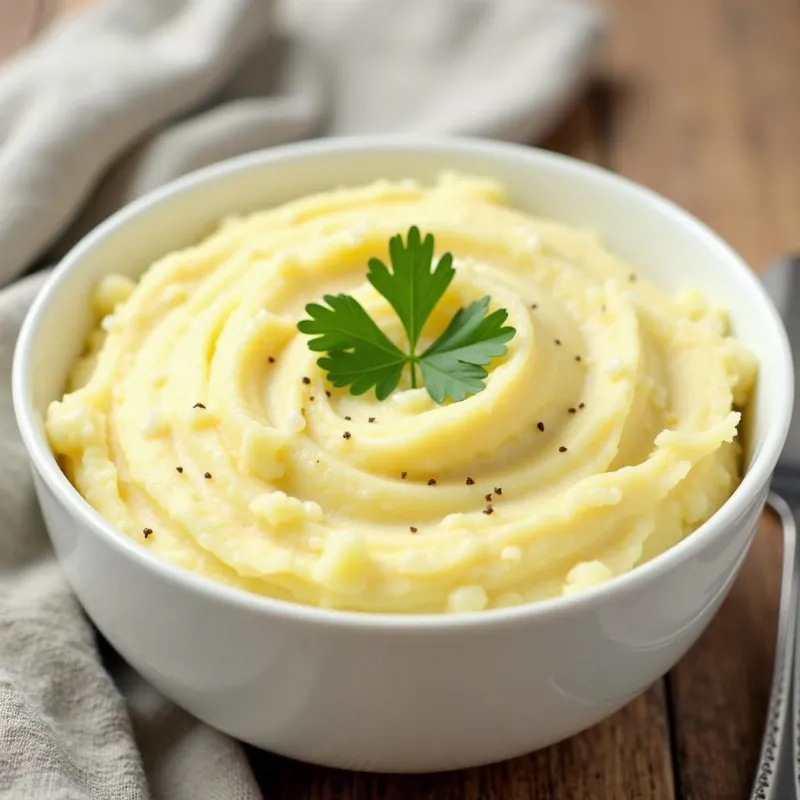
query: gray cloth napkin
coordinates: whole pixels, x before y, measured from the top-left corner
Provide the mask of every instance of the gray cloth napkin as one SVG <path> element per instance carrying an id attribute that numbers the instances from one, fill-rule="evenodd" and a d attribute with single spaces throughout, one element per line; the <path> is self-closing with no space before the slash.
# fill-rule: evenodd
<path id="1" fill-rule="evenodd" d="M 372 132 L 457 133 L 531 142 L 554 125 L 584 84 L 597 56 L 604 21 L 597 11 L 577 0 L 290 0 L 281 5 L 263 0 L 114 0 L 63 21 L 22 54 L 0 67 L 0 283 L 8 284 L 38 262 L 49 262 L 113 209 L 168 179 L 227 156 L 312 136 Z M 93 631 L 59 572 L 35 503 L 26 460 L 13 418 L 9 386 L 12 350 L 21 321 L 44 276 L 39 273 L 0 291 L 0 685 L 0 798 L 144 800 L 239 800 L 261 797 L 240 745 L 177 709 L 111 654 L 103 658 Z"/>

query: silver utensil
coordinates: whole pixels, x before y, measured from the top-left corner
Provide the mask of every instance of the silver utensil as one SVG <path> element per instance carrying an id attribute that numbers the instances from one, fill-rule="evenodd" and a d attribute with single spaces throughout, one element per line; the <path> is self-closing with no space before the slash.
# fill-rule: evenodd
<path id="1" fill-rule="evenodd" d="M 751 800 L 791 800 L 792 784 L 797 779 L 786 769 L 790 756 L 794 755 L 789 745 L 792 739 L 797 749 L 797 736 L 790 731 L 792 699 L 792 666 L 794 661 L 796 671 L 798 667 L 795 657 L 796 625 L 799 575 L 796 554 L 796 528 L 794 515 L 789 505 L 778 494 L 770 493 L 767 503 L 778 516 L 783 530 L 783 563 L 779 609 L 779 619 L 771 688 L 767 714 L 756 776 L 751 793 Z M 795 692 L 798 685 L 795 677 Z"/>
<path id="2" fill-rule="evenodd" d="M 800 507 L 800 405 L 796 403 L 786 444 L 775 471 L 768 503 L 779 517 L 783 531 L 783 564 L 776 649 L 769 703 L 757 773 L 751 793 L 751 800 L 800 800 L 800 640 L 797 627 L 800 568 L 797 557 L 796 514 Z M 772 264 L 764 276 L 764 283 L 783 320 L 788 333 L 795 363 L 800 365 L 800 255 L 790 255 L 781 258 Z M 796 393 L 800 375 L 795 373 Z"/>

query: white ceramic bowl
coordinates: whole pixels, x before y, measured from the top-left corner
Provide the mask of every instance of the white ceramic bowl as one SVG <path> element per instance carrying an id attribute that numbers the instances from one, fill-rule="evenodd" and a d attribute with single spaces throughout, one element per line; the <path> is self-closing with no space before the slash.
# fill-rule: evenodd
<path id="1" fill-rule="evenodd" d="M 535 149 L 481 141 L 360 138 L 324 141 L 273 149 L 216 165 L 175 182 L 121 210 L 89 235 L 62 261 L 32 307 L 18 341 L 13 376 L 15 410 L 34 473 L 39 498 L 59 562 L 90 617 L 122 656 L 166 695 L 207 723 L 250 743 L 303 760 L 342 767 L 387 771 L 426 771 L 465 767 L 504 759 L 539 748 L 587 728 L 632 699 L 667 671 L 700 635 L 725 596 L 748 549 L 764 505 L 769 479 L 785 439 L 793 398 L 792 362 L 783 326 L 755 275 L 726 244 L 688 214 L 652 193 L 596 167 Z M 443 168 L 494 176 L 509 188 L 514 203 L 528 211 L 599 231 L 609 246 L 666 289 L 695 286 L 730 309 L 736 333 L 760 358 L 760 378 L 750 417 L 752 431 L 745 477 L 733 496 L 709 522 L 668 552 L 599 588 L 527 606 L 459 615 L 391 616 L 322 610 L 255 596 L 218 585 L 162 561 L 103 521 L 68 483 L 50 452 L 43 429 L 44 409 L 62 391 L 68 367 L 80 351 L 89 320 L 86 297 L 92 283 L 113 269 L 136 277 L 155 257 L 197 241 L 223 216 L 276 204 L 310 192 L 382 178 L 431 180 Z"/>

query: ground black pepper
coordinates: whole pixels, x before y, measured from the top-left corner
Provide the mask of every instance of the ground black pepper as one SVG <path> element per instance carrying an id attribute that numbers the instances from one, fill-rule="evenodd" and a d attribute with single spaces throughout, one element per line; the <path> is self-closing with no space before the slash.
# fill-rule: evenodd
<path id="1" fill-rule="evenodd" d="M 193 408 L 206 409 L 206 407 L 203 403 L 199 402 L 198 402 L 193 405 Z"/>
<path id="2" fill-rule="evenodd" d="M 153 530 L 149 527 L 145 527 L 144 529 L 143 527 L 143 535 L 146 540 L 150 535 L 152 535 L 153 534 Z"/>
<path id="3" fill-rule="evenodd" d="M 437 481 L 433 478 L 429 478 L 427 482 L 428 487 L 429 486 L 433 486 L 436 485 Z"/>
<path id="4" fill-rule="evenodd" d="M 540 422 L 537 423 L 537 427 L 540 432 L 544 432 L 545 428 L 544 423 L 540 421 Z"/>
<path id="5" fill-rule="evenodd" d="M 209 480 L 212 478 L 212 474 L 208 471 L 204 473 L 204 478 Z"/>
<path id="6" fill-rule="evenodd" d="M 581 362 L 582 361 L 582 357 L 580 355 L 576 355 L 573 359 L 577 362 Z"/>
<path id="7" fill-rule="evenodd" d="M 494 493 L 499 496 L 502 496 L 503 492 L 501 487 L 494 487 Z"/>
<path id="8" fill-rule="evenodd" d="M 577 409 L 573 407 L 569 407 L 571 408 L 568 408 L 568 413 L 571 414 L 575 414 L 577 411 Z"/>
<path id="9" fill-rule="evenodd" d="M 483 509 L 483 513 L 487 515 L 490 515 L 494 513 L 494 510 L 492 505 L 491 504 L 487 504 L 487 506 Z"/>
<path id="10" fill-rule="evenodd" d="M 584 402 L 580 402 L 578 406 L 579 409 L 581 409 L 585 408 L 585 404 Z"/>
<path id="11" fill-rule="evenodd" d="M 311 381 L 309 377 L 305 376 L 303 377 L 302 378 L 302 383 L 306 385 L 310 385 Z"/>
<path id="12" fill-rule="evenodd" d="M 177 466 L 176 469 L 177 472 L 182 474 L 184 470 L 185 469 L 181 466 Z"/>
<path id="13" fill-rule="evenodd" d="M 465 482 L 467 486 L 468 485 L 474 485 L 475 481 L 470 477 L 467 477 Z"/>
<path id="14" fill-rule="evenodd" d="M 275 359 L 273 356 L 269 356 L 268 358 L 268 362 L 271 364 L 275 363 Z"/>
<path id="15" fill-rule="evenodd" d="M 554 341 L 557 346 L 561 346 L 561 344 L 562 344 L 560 339 L 556 338 Z"/>
<path id="16" fill-rule="evenodd" d="M 368 419 L 368 423 L 374 423 L 376 419 L 375 417 L 369 417 Z"/>
<path id="17" fill-rule="evenodd" d="M 418 529 L 417 527 L 412 526 L 411 525 L 409 529 L 412 534 L 415 533 L 417 533 Z"/>
<path id="18" fill-rule="evenodd" d="M 345 439 L 349 439 L 351 438 L 351 434 L 349 431 L 345 431 L 343 434 L 343 438 Z"/>
<path id="19" fill-rule="evenodd" d="M 343 418 L 347 421 L 352 421 L 350 416 L 346 416 Z"/>
<path id="20" fill-rule="evenodd" d="M 567 447 L 563 445 L 558 447 L 560 453 L 561 452 L 562 453 L 567 451 Z"/>
<path id="21" fill-rule="evenodd" d="M 405 480 L 407 477 L 408 473 L 406 471 L 402 471 L 404 472 L 401 472 L 401 479 Z"/>

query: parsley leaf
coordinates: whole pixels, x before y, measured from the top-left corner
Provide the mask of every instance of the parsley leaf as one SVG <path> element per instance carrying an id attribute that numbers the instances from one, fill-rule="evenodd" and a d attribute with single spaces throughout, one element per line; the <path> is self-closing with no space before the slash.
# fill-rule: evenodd
<path id="1" fill-rule="evenodd" d="M 490 299 L 485 297 L 456 312 L 446 329 L 421 355 L 417 353 L 419 337 L 432 311 L 444 294 L 455 274 L 452 255 L 445 252 L 433 269 L 434 236 L 430 233 L 423 238 L 415 225 L 409 231 L 405 245 L 400 234 L 390 238 L 389 251 L 392 270 L 376 257 L 368 262 L 368 280 L 393 308 L 404 327 L 410 349 L 406 353 L 389 339 L 354 297 L 343 294 L 323 296 L 324 305 L 314 303 L 306 306 L 309 318 L 298 322 L 298 330 L 313 337 L 307 344 L 312 351 L 327 353 L 316 362 L 326 372 L 331 383 L 337 387 L 349 386 L 351 394 L 360 395 L 374 387 L 378 400 L 385 400 L 399 384 L 405 365 L 409 364 L 412 388 L 417 386 L 416 367 L 420 368 L 425 387 L 435 402 L 442 403 L 448 398 L 457 402 L 483 389 L 489 361 L 507 352 L 506 343 L 516 334 L 515 328 L 505 325 L 507 310 L 499 309 L 487 315 Z"/>
<path id="2" fill-rule="evenodd" d="M 328 372 L 328 378 L 335 387 L 350 386 L 351 393 L 359 396 L 375 386 L 377 399 L 382 400 L 389 396 L 399 382 L 408 357 L 380 329 L 357 300 L 349 295 L 324 295 L 323 300 L 329 307 L 318 304 L 308 304 L 305 311 L 312 317 L 297 324 L 301 332 L 318 336 L 308 342 L 310 350 L 327 352 L 329 357 L 318 359 L 318 365 Z"/>
<path id="3" fill-rule="evenodd" d="M 506 310 L 499 309 L 484 317 L 490 302 L 490 297 L 484 297 L 458 310 L 443 333 L 420 357 L 420 365 L 425 386 L 432 399 L 441 404 L 447 396 L 456 402 L 465 399 L 467 395 L 477 393 L 484 388 L 483 380 L 488 374 L 484 367 L 495 357 L 505 355 L 507 349 L 505 345 L 516 333 L 515 328 L 502 326 L 508 315 Z"/>
<path id="4" fill-rule="evenodd" d="M 431 312 L 450 284 L 455 274 L 450 253 L 444 253 L 431 273 L 431 266 L 433 261 L 434 237 L 429 233 L 422 241 L 419 229 L 415 225 L 409 229 L 406 247 L 400 234 L 390 238 L 389 249 L 393 272 L 379 259 L 373 258 L 368 261 L 368 280 L 373 286 L 391 305 L 400 319 L 408 336 L 412 387 L 416 387 L 415 355 L 419 336 Z"/>

